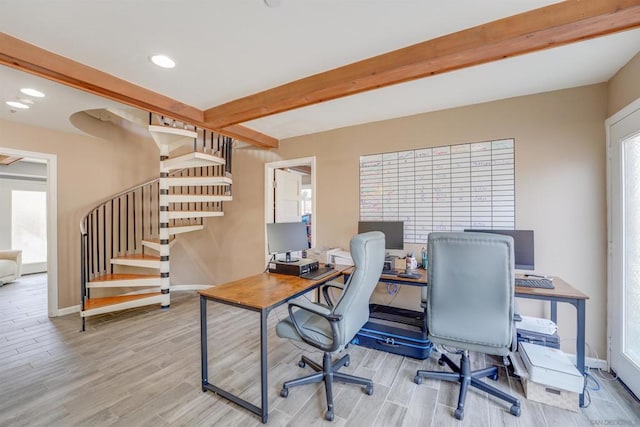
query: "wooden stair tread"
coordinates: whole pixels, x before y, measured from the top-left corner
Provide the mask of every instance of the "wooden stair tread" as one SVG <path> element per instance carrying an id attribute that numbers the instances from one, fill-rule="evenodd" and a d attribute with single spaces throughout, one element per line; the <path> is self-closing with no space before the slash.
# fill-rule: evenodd
<path id="1" fill-rule="evenodd" d="M 129 295 L 123 295 L 107 297 L 87 299 L 85 302 L 85 310 L 89 310 L 107 306 L 110 306 L 131 301 L 152 297 L 156 297 L 162 295 L 161 292 L 150 293 Z"/>
<path id="2" fill-rule="evenodd" d="M 110 281 L 127 280 L 144 279 L 155 278 L 160 279 L 159 275 L 149 274 L 129 274 L 117 273 L 115 274 L 106 274 L 93 279 L 88 283 L 105 282 Z"/>

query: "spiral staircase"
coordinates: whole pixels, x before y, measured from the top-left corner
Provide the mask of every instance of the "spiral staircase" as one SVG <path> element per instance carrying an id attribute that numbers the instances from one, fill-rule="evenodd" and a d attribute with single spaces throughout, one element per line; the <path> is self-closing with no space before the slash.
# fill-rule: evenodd
<path id="1" fill-rule="evenodd" d="M 195 289 L 202 287 L 185 285 L 175 286 L 170 285 L 170 248 L 180 234 L 197 231 L 204 228 L 204 218 L 224 215 L 223 204 L 231 200 L 231 172 L 233 145 L 234 141 L 229 137 L 150 115 L 148 129 L 160 152 L 160 174 L 158 178 L 117 194 L 97 204 L 81 221 L 81 312 L 83 332 L 88 317 L 142 306 L 158 304 L 163 308 L 170 307 L 170 289 Z"/>

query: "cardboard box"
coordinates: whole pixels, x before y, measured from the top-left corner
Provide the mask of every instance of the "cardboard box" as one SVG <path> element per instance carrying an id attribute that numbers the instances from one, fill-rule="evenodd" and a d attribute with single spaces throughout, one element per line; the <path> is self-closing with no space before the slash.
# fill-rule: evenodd
<path id="1" fill-rule="evenodd" d="M 576 412 L 579 412 L 579 394 L 577 393 L 554 387 L 548 385 L 540 384 L 524 378 L 521 378 L 526 398 L 537 402 Z"/>

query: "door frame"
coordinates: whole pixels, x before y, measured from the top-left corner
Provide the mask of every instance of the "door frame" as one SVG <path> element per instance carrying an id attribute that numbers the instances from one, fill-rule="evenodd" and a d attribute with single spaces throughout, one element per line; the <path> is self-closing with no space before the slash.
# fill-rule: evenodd
<path id="1" fill-rule="evenodd" d="M 275 169 L 288 168 L 298 166 L 309 166 L 311 170 L 312 207 L 313 211 L 312 215 L 311 232 L 311 247 L 315 247 L 316 237 L 316 224 L 318 220 L 316 200 L 316 156 L 302 158 L 277 161 L 265 163 L 265 224 L 274 222 L 274 216 L 272 207 L 274 202 L 273 188 L 271 184 L 274 180 Z M 268 244 L 266 234 L 266 227 L 264 228 L 265 238 L 265 246 L 264 248 L 265 258 L 268 262 Z"/>
<path id="2" fill-rule="evenodd" d="M 614 125 L 628 116 L 640 110 L 640 97 L 623 108 L 612 116 L 605 120 L 606 142 L 606 147 L 607 155 L 606 162 L 607 192 L 607 365 L 611 370 L 612 348 L 613 325 L 618 323 L 613 318 L 619 314 L 613 310 L 619 311 L 620 307 L 614 307 L 615 304 L 619 305 L 621 296 L 620 289 L 614 286 L 614 279 L 616 275 L 613 269 L 617 267 L 613 262 L 614 251 L 613 242 L 614 237 L 619 241 L 619 236 L 614 236 L 615 230 L 613 226 L 614 216 L 612 210 L 612 204 L 617 201 L 613 199 L 613 190 L 614 180 L 619 178 L 612 166 L 613 159 L 614 141 L 611 140 L 612 128 Z"/>
<path id="3" fill-rule="evenodd" d="M 12 149 L 13 148 L 0 147 L 0 151 L 4 154 L 19 157 L 30 157 L 45 160 L 47 165 L 47 256 L 47 304 L 49 317 L 56 317 L 60 315 L 58 307 L 58 258 L 57 247 L 58 249 L 57 232 L 57 155 L 53 154 Z"/>

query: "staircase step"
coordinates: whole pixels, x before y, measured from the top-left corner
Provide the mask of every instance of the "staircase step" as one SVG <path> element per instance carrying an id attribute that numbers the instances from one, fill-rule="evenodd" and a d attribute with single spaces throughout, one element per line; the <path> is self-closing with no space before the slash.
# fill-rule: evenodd
<path id="1" fill-rule="evenodd" d="M 171 177 L 167 178 L 168 184 L 170 186 L 216 186 L 231 185 L 233 180 L 229 177 L 223 176 L 214 176 L 210 177 L 206 176 L 196 176 L 190 177 Z"/>
<path id="2" fill-rule="evenodd" d="M 213 217 L 217 217 L 224 216 L 224 212 L 220 211 L 169 211 L 169 219 L 181 219 L 192 218 Z"/>
<path id="3" fill-rule="evenodd" d="M 158 251 L 160 250 L 160 239 L 148 239 L 142 241 L 142 245 L 148 248 Z M 169 247 L 173 246 L 174 242 L 175 244 L 175 239 L 170 239 L 169 243 Z"/>
<path id="4" fill-rule="evenodd" d="M 158 256 L 145 254 L 132 254 L 111 259 L 111 264 L 118 265 L 122 265 L 139 267 L 150 268 L 160 268 L 160 259 Z"/>
<path id="5" fill-rule="evenodd" d="M 191 225 L 187 226 L 179 226 L 169 227 L 169 233 L 170 235 L 174 235 L 188 232 L 197 231 L 204 229 L 204 225 Z"/>
<path id="6" fill-rule="evenodd" d="M 166 126 L 150 125 L 148 129 L 151 135 L 158 146 L 168 146 L 169 152 L 185 144 L 193 144 L 194 140 L 197 136 L 196 132 L 188 130 Z"/>
<path id="7" fill-rule="evenodd" d="M 168 203 L 192 203 L 219 202 L 232 201 L 232 196 L 228 195 L 218 195 L 196 194 L 171 194 L 166 196 Z"/>
<path id="8" fill-rule="evenodd" d="M 99 288 L 122 287 L 153 286 L 159 286 L 160 280 L 159 275 L 125 274 L 107 274 L 93 279 L 87 283 L 87 288 Z"/>
<path id="9" fill-rule="evenodd" d="M 81 316 L 85 317 L 117 311 L 131 308 L 154 304 L 168 304 L 168 300 L 169 294 L 163 294 L 159 292 L 152 293 L 125 295 L 87 299 L 85 302 L 85 309 L 81 312 Z"/>
<path id="10" fill-rule="evenodd" d="M 161 169 L 170 169 L 168 170 L 195 167 L 203 167 L 219 165 L 225 165 L 225 159 L 212 155 L 199 152 L 192 152 L 180 156 L 161 161 Z"/>

